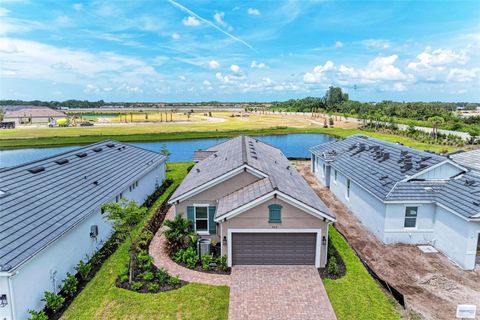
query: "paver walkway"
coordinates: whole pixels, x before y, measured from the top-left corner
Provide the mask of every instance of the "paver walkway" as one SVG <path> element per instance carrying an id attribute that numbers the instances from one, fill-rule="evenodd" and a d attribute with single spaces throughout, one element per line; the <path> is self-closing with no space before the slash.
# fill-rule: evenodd
<path id="1" fill-rule="evenodd" d="M 234 266 L 231 273 L 232 280 L 230 292 L 229 320 L 247 319 L 252 320 L 276 320 L 285 319 L 294 320 L 307 319 L 312 320 L 319 319 L 330 320 L 336 317 L 318 272 L 314 266 Z"/>
<path id="2" fill-rule="evenodd" d="M 153 238 L 149 248 L 149 253 L 154 259 L 153 264 L 159 268 L 165 268 L 171 275 L 176 276 L 178 275 L 182 280 L 189 282 L 193 282 L 214 285 L 230 285 L 230 275 L 221 275 L 202 272 L 191 270 L 182 266 L 171 260 L 166 251 L 165 245 L 166 243 L 166 239 L 162 234 L 165 227 L 162 227 Z M 165 219 L 174 219 L 174 212 L 173 207 L 167 212 Z"/>

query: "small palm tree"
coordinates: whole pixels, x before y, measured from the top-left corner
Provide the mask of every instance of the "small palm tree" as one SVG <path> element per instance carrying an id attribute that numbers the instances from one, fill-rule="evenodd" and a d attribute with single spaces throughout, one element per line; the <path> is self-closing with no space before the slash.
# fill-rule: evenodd
<path id="1" fill-rule="evenodd" d="M 163 232 L 168 241 L 167 247 L 170 254 L 176 252 L 180 249 L 186 247 L 189 240 L 189 237 L 192 233 L 191 226 L 191 222 L 187 219 L 183 218 L 182 214 L 177 214 L 173 220 L 165 220 L 163 224 L 169 228 Z"/>
<path id="2" fill-rule="evenodd" d="M 438 130 L 439 126 L 443 124 L 445 121 L 442 117 L 438 116 L 435 116 L 430 118 L 427 120 L 431 123 L 433 131 L 432 132 L 434 137 L 435 143 L 437 142 L 438 134 Z"/>

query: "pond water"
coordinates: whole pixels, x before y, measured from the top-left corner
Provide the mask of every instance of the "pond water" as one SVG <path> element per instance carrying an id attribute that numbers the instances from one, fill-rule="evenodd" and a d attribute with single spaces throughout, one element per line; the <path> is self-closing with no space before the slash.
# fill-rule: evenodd
<path id="1" fill-rule="evenodd" d="M 315 145 L 325 143 L 336 138 L 322 134 L 287 134 L 283 135 L 257 136 L 258 139 L 279 148 L 288 157 L 309 157 L 309 148 Z M 171 153 L 170 161 L 174 162 L 185 161 L 191 161 L 195 150 L 208 148 L 218 143 L 228 140 L 230 138 L 210 138 L 206 139 L 198 139 L 169 141 L 151 142 L 133 142 L 129 144 L 158 152 L 164 143 Z M 0 151 L 0 167 L 7 167 L 44 158 L 60 153 L 77 149 L 80 146 L 67 146 L 63 147 L 41 148 L 31 148 Z"/>

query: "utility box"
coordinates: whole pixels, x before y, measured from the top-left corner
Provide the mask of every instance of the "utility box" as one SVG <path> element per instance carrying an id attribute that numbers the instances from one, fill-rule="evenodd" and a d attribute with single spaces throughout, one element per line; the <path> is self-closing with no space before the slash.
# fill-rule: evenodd
<path id="1" fill-rule="evenodd" d="M 209 255 L 211 252 L 211 240 L 209 239 L 200 239 L 198 242 L 198 251 L 200 258 L 204 255 Z"/>
<path id="2" fill-rule="evenodd" d="M 98 226 L 96 225 L 92 225 L 90 231 L 90 237 L 92 238 L 96 238 L 98 235 Z"/>

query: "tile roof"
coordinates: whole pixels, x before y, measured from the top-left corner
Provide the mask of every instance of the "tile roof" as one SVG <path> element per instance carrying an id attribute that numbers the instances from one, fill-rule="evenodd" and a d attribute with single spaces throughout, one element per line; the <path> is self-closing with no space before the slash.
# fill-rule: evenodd
<path id="1" fill-rule="evenodd" d="M 455 162 L 465 167 L 469 168 L 473 170 L 480 171 L 480 149 L 470 151 L 452 154 L 449 157 Z"/>
<path id="2" fill-rule="evenodd" d="M 447 157 L 417 150 L 397 144 L 359 135 L 355 135 L 345 139 L 317 146 L 310 149 L 312 153 L 328 161 L 333 168 L 339 170 L 365 189 L 384 201 L 429 201 L 436 202 L 468 218 L 472 217 L 480 213 L 480 175 L 474 171 L 465 173 L 447 180 L 402 180 L 448 159 Z M 387 152 L 389 156 L 384 156 Z"/>
<path id="3" fill-rule="evenodd" d="M 8 118 L 31 117 L 66 117 L 65 113 L 57 110 L 46 107 L 27 107 L 29 108 L 24 108 L 19 110 L 15 110 L 13 111 L 7 110 L 5 113 L 4 118 Z"/>
<path id="4" fill-rule="evenodd" d="M 259 140 L 246 136 L 238 136 L 206 150 L 215 152 L 195 165 L 179 187 L 172 196 L 173 199 L 199 187 L 207 182 L 245 165 L 249 166 L 265 174 L 267 178 L 261 178 L 257 181 L 226 196 L 218 201 L 217 218 L 253 200 L 274 190 L 278 190 L 305 204 L 330 216 L 334 217 L 327 207 L 320 199 L 294 167 L 290 163 L 280 150 Z"/>
<path id="5" fill-rule="evenodd" d="M 98 209 L 100 205 L 107 202 L 124 190 L 131 184 L 150 171 L 158 164 L 165 161 L 165 157 L 157 153 L 114 141 L 107 140 L 68 152 L 32 162 L 0 170 L 0 221 L 0 270 L 10 270 L 27 260 Z"/>
<path id="6" fill-rule="evenodd" d="M 448 159 L 443 156 L 427 152 L 420 151 L 397 144 L 388 142 L 373 138 L 360 135 L 355 135 L 344 139 L 331 142 L 310 148 L 310 151 L 317 156 L 330 161 L 333 168 L 337 169 L 380 199 L 384 199 L 396 183 L 425 169 Z"/>

